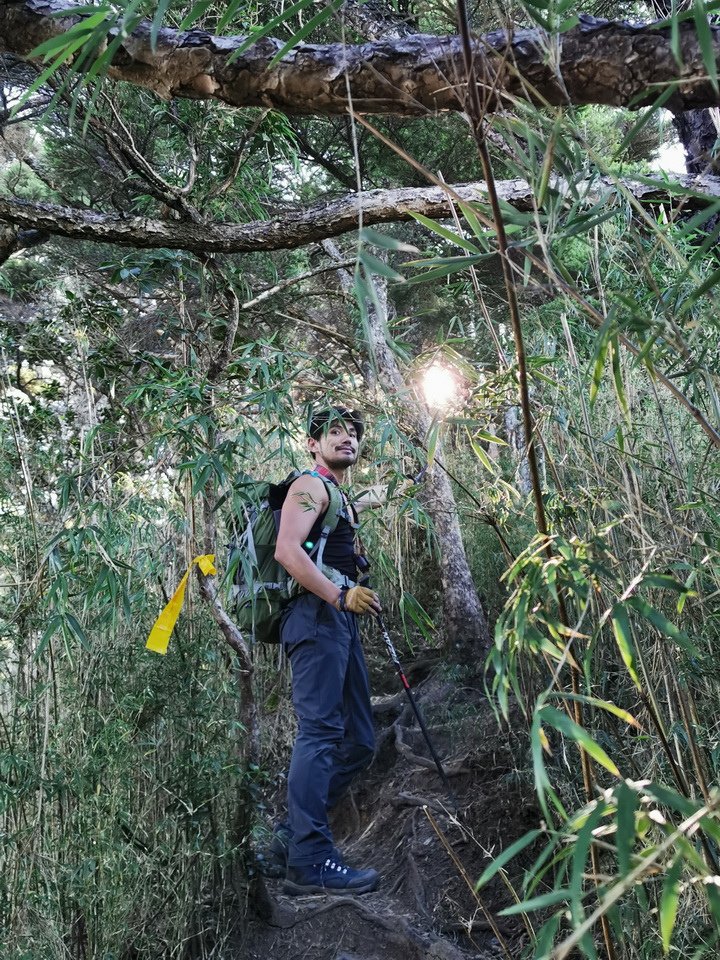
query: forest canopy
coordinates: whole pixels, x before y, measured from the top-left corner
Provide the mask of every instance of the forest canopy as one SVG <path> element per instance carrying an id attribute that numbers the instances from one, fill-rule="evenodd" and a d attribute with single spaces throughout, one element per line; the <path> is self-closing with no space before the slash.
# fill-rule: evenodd
<path id="1" fill-rule="evenodd" d="M 525 0 L 514 5 L 300 0 L 296 3 L 8 0 L 0 5 L 0 439 L 0 772 L 2 953 L 8 959 L 293 956 L 288 929 L 305 924 L 317 957 L 349 956 L 353 939 L 322 946 L 338 911 L 368 957 L 644 958 L 717 955 L 720 863 L 717 614 L 720 567 L 718 358 L 720 34 L 714 2 L 636 4 Z M 363 515 L 361 531 L 386 619 L 440 748 L 459 810 L 453 812 L 411 716 L 402 710 L 381 637 L 371 621 L 363 631 L 375 691 L 377 760 L 346 811 L 350 841 L 377 854 L 387 877 L 377 901 L 291 914 L 257 864 L 280 810 L 294 722 L 286 662 L 279 648 L 257 644 L 235 622 L 231 544 L 244 526 L 249 480 L 281 478 L 307 466 L 306 431 L 313 408 L 342 403 L 364 411 L 368 427 L 350 489 L 383 489 L 384 506 Z M 188 595 L 164 659 L 144 649 L 151 626 L 190 567 Z M 685 169 L 668 167 L 668 144 L 682 148 Z M 203 555 L 215 556 L 215 574 L 191 567 Z"/>

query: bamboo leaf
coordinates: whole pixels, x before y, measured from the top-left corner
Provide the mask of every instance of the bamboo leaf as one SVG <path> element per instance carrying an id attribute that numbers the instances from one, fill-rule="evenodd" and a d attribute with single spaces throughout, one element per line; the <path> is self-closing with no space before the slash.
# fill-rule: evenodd
<path id="1" fill-rule="evenodd" d="M 204 16 L 207 11 L 212 5 L 215 0 L 199 0 L 199 2 L 195 3 L 182 21 L 179 26 L 179 30 L 186 30 Z"/>
<path id="2" fill-rule="evenodd" d="M 657 587 L 674 591 L 678 593 L 686 593 L 687 589 L 686 585 L 682 583 L 672 576 L 664 574 L 651 573 L 644 576 L 640 585 L 642 587 L 646 586 Z"/>
<path id="3" fill-rule="evenodd" d="M 64 46 L 63 49 L 57 57 L 37 76 L 33 82 L 27 89 L 12 109 L 11 116 L 15 116 L 33 94 L 39 89 L 59 70 L 66 58 L 66 52 Z M 64 89 L 65 83 L 60 88 Z M 80 43 L 84 42 L 84 38 Z M 57 98 L 57 93 L 56 96 L 53 101 Z"/>
<path id="4" fill-rule="evenodd" d="M 672 0 L 672 16 L 670 17 L 671 35 L 671 50 L 678 66 L 682 67 L 683 64 L 681 50 L 680 41 L 679 20 L 677 14 L 677 0 Z"/>
<path id="5" fill-rule="evenodd" d="M 557 139 L 560 132 L 561 118 L 559 114 L 555 121 L 547 143 L 545 146 L 543 163 L 536 192 L 537 202 L 538 207 L 542 207 L 544 203 L 547 190 L 554 163 L 555 145 Z"/>
<path id="6" fill-rule="evenodd" d="M 600 822 L 606 810 L 606 802 L 600 798 L 579 832 L 574 844 L 571 865 L 571 874 L 569 887 L 571 894 L 571 908 L 572 918 L 575 925 L 581 924 L 585 917 L 582 906 L 583 892 L 583 882 L 586 862 L 593 836 L 593 832 Z"/>
<path id="7" fill-rule="evenodd" d="M 462 248 L 473 254 L 480 254 L 481 252 L 476 246 L 459 234 L 424 216 L 418 213 L 410 212 L 410 215 L 418 222 L 425 227 L 449 242 Z"/>
<path id="8" fill-rule="evenodd" d="M 616 820 L 617 824 L 616 839 L 616 847 L 619 872 L 624 875 L 629 872 L 633 842 L 635 837 L 635 814 L 638 802 L 637 792 L 629 787 L 624 781 L 616 788 L 615 793 L 617 808 Z"/>
<path id="9" fill-rule="evenodd" d="M 425 640 L 431 641 L 435 625 L 432 619 L 417 599 L 407 591 L 403 591 L 400 600 L 399 607 L 404 626 L 406 623 L 406 614 L 409 616 L 421 633 Z"/>
<path id="10" fill-rule="evenodd" d="M 263 26 L 256 29 L 251 32 L 243 43 L 233 53 L 228 59 L 228 63 L 232 62 L 236 58 L 261 39 L 275 32 L 277 28 L 284 24 L 307 7 L 312 5 L 315 0 L 298 0 L 296 2 L 281 13 L 267 21 Z"/>
<path id="11" fill-rule="evenodd" d="M 15 116 L 31 96 L 56 74 L 66 61 L 79 51 L 78 57 L 70 66 L 69 70 L 57 87 L 51 100 L 44 109 L 46 114 L 52 113 L 57 103 L 67 90 L 73 80 L 84 74 L 81 83 L 76 83 L 73 91 L 70 118 L 71 125 L 74 121 L 78 97 L 82 88 L 96 75 L 102 64 L 109 64 L 112 54 L 109 49 L 114 43 L 115 47 L 123 40 L 120 33 L 94 62 L 88 73 L 85 69 L 90 60 L 96 57 L 97 52 L 102 46 L 108 34 L 117 25 L 119 14 L 108 7 L 93 8 L 93 14 L 72 28 L 60 37 L 53 40 L 63 41 L 58 54 L 25 91 L 13 108 L 11 116 Z M 86 128 L 97 97 L 97 93 L 89 106 L 85 123 Z M 50 44 L 50 40 L 36 49 L 39 51 Z M 130 30 L 139 19 L 130 24 Z M 68 44 L 68 36 L 73 37 Z M 131 9 L 137 4 L 131 4 Z"/>
<path id="12" fill-rule="evenodd" d="M 100 11 L 93 16 L 75 25 L 64 33 L 49 39 L 40 44 L 31 52 L 30 56 L 36 58 L 42 56 L 45 62 L 51 59 L 50 54 L 57 53 L 57 59 L 61 62 L 68 58 L 72 53 L 82 45 L 93 31 L 94 27 L 105 19 L 105 11 Z"/>
<path id="13" fill-rule="evenodd" d="M 710 28 L 707 8 L 704 0 L 693 0 L 693 16 L 704 63 L 709 79 L 716 93 L 720 92 L 718 85 L 718 78 L 712 32 Z"/>
<path id="14" fill-rule="evenodd" d="M 475 434 L 475 438 L 491 443 L 504 446 L 507 446 L 507 442 L 499 437 L 482 430 L 478 430 Z"/>
<path id="15" fill-rule="evenodd" d="M 661 936 L 664 953 L 668 954 L 670 947 L 670 943 L 677 916 L 680 888 L 680 879 L 683 863 L 682 857 L 678 855 L 675 859 L 667 873 L 663 887 L 659 911 Z"/>
<path id="16" fill-rule="evenodd" d="M 535 829 L 530 831 L 512 844 L 498 855 L 485 870 L 477 882 L 475 888 L 477 890 L 484 886 L 502 867 L 533 842 L 544 832 L 540 829 Z"/>
<path id="17" fill-rule="evenodd" d="M 530 17 L 536 23 L 549 33 L 553 31 L 553 26 L 548 17 L 544 16 L 540 11 L 545 11 L 546 5 L 533 2 L 533 0 L 525 0 L 525 11 Z"/>
<path id="18" fill-rule="evenodd" d="M 65 620 L 72 632 L 83 648 L 87 651 L 91 649 L 90 644 L 84 631 L 78 620 L 72 613 L 66 611 Z"/>
<path id="19" fill-rule="evenodd" d="M 676 643 L 689 655 L 699 659 L 701 655 L 697 647 L 693 644 L 688 635 L 674 624 L 662 613 L 638 596 L 634 596 L 627 601 L 627 605 L 632 607 L 661 633 Z"/>
<path id="20" fill-rule="evenodd" d="M 579 15 L 574 14 L 567 18 L 566 18 L 559 23 L 557 27 L 557 31 L 559 34 L 566 32 L 576 26 L 580 21 Z"/>
<path id="21" fill-rule="evenodd" d="M 615 776 L 620 776 L 619 770 L 612 760 L 583 727 L 579 725 L 564 713 L 546 704 L 540 711 L 543 719 L 561 733 L 573 740 L 602 766 Z"/>
<path id="22" fill-rule="evenodd" d="M 641 686 L 637 672 L 634 644 L 630 622 L 624 604 L 616 604 L 613 608 L 611 615 L 613 632 L 624 664 L 637 688 L 641 689 Z"/>
<path id="23" fill-rule="evenodd" d="M 473 451 L 483 466 L 491 473 L 495 473 L 493 465 L 485 450 L 473 439 L 471 437 L 470 441 Z"/>
<path id="24" fill-rule="evenodd" d="M 273 58 L 267 68 L 272 69 L 284 56 L 318 27 L 329 19 L 343 4 L 345 0 L 330 0 L 327 7 L 319 12 L 314 16 L 299 30 L 284 45 Z"/>
<path id="25" fill-rule="evenodd" d="M 534 714 L 531 730 L 531 747 L 535 786 L 541 807 L 546 818 L 549 818 L 546 795 L 550 787 L 550 782 L 546 770 L 543 755 L 543 733 L 539 708 Z"/>
<path id="26" fill-rule="evenodd" d="M 611 363 L 613 374 L 613 380 L 617 399 L 624 418 L 627 424 L 630 425 L 630 411 L 623 383 L 620 359 L 620 353 L 617 333 L 610 338 L 610 351 Z"/>
<path id="27" fill-rule="evenodd" d="M 443 278 L 468 269 L 478 264 L 484 259 L 489 258 L 493 254 L 486 254 L 476 257 L 461 257 L 449 258 L 447 262 L 442 266 L 435 267 L 417 276 L 411 277 L 406 280 L 406 284 L 412 285 L 426 282 L 436 279 Z M 422 264 L 411 264 L 418 267 Z"/>
<path id="28" fill-rule="evenodd" d="M 245 0 L 231 0 L 217 26 L 217 32 L 220 33 L 226 29 L 240 8 L 244 5 Z"/>
<path id="29" fill-rule="evenodd" d="M 431 468 L 434 462 L 434 458 L 439 436 L 440 424 L 436 421 L 431 424 L 425 443 L 427 451 L 427 461 L 428 468 Z"/>
<path id="30" fill-rule="evenodd" d="M 561 234 L 566 238 L 570 238 L 579 234 L 587 234 L 593 229 L 609 219 L 617 217 L 617 211 L 611 208 L 599 213 L 592 215 L 589 213 L 584 213 L 572 219 L 571 225 Z"/>
<path id="31" fill-rule="evenodd" d="M 592 406 L 596 399 L 602 379 L 606 359 L 610 344 L 610 319 L 608 318 L 603 325 L 599 333 L 595 349 L 595 356 L 592 371 L 592 378 L 589 397 L 590 403 Z"/>
<path id="32" fill-rule="evenodd" d="M 489 229 L 483 226 L 474 207 L 470 203 L 464 202 L 458 202 L 464 217 L 477 239 L 486 247 Z"/>
<path id="33" fill-rule="evenodd" d="M 708 230 L 704 229 L 710 220 L 713 219 L 720 210 L 720 200 L 716 200 L 690 217 L 678 227 L 679 236 L 689 239 L 699 235 L 707 236 Z M 706 248 L 703 243 L 698 249 L 702 252 L 699 259 L 702 259 L 702 253 L 706 252 Z M 683 271 L 680 275 L 680 279 L 685 279 L 688 275 L 687 271 Z M 693 261 L 697 256 L 697 252 L 693 254 Z"/>
<path id="34" fill-rule="evenodd" d="M 684 817 L 690 817 L 700 809 L 702 805 L 700 801 L 692 800 L 682 795 L 663 784 L 655 783 L 643 786 L 644 791 L 662 805 L 678 812 Z"/>
<path id="35" fill-rule="evenodd" d="M 539 958 L 549 957 L 551 953 L 552 948 L 557 931 L 563 918 L 562 914 L 559 910 L 550 917 L 538 932 L 535 947 L 534 957 Z"/>
<path id="36" fill-rule="evenodd" d="M 61 628 L 63 621 L 63 616 L 58 614 L 50 618 L 47 622 L 44 631 L 32 658 L 37 660 L 43 653 L 54 634 Z"/>
<path id="37" fill-rule="evenodd" d="M 520 903 L 511 906 L 499 912 L 499 916 L 511 916 L 520 913 L 527 913 L 538 910 L 561 903 L 567 902 L 570 899 L 571 893 L 568 889 L 559 889 L 529 899 Z"/>
<path id="38" fill-rule="evenodd" d="M 447 266 L 453 266 L 459 263 L 466 267 L 470 267 L 487 258 L 485 254 L 477 256 L 457 256 L 433 257 L 422 260 L 407 261 L 407 266 L 411 266 L 417 268 Z"/>
<path id="39" fill-rule="evenodd" d="M 384 249 L 406 252 L 417 254 L 420 252 L 417 247 L 399 240 L 393 236 L 381 233 L 373 228 L 365 227 L 359 233 L 359 239 L 362 244 L 369 244 Z"/>
<path id="40" fill-rule="evenodd" d="M 681 316 L 688 312 L 691 306 L 701 297 L 720 282 L 720 268 L 716 268 L 697 288 L 696 287 L 683 303 L 680 312 Z"/>
<path id="41" fill-rule="evenodd" d="M 582 702 L 606 711 L 616 716 L 620 719 L 632 726 L 639 728 L 640 724 L 629 712 L 611 702 L 586 695 L 565 692 L 563 693 L 554 693 L 547 695 L 553 699 L 564 699 Z"/>
<path id="42" fill-rule="evenodd" d="M 658 110 L 664 106 L 667 102 L 676 92 L 678 86 L 677 82 L 673 82 L 666 87 L 657 98 L 652 105 L 642 112 L 639 119 L 631 128 L 619 146 L 615 154 L 615 158 L 620 157 L 642 129 L 652 118 Z"/>
<path id="43" fill-rule="evenodd" d="M 393 269 L 383 260 L 370 254 L 366 251 L 362 250 L 359 255 L 359 259 L 368 274 L 376 274 L 396 282 L 405 282 L 405 277 Z"/>
<path id="44" fill-rule="evenodd" d="M 152 22 L 150 34 L 151 50 L 155 52 L 157 44 L 157 38 L 170 2 L 170 0 L 159 0 Z"/>
<path id="45" fill-rule="evenodd" d="M 566 860 L 571 852 L 568 845 L 564 842 L 564 834 L 550 834 L 550 840 L 538 855 L 534 862 L 526 872 L 522 888 L 524 893 L 532 893 L 542 881 L 550 870 L 553 874 L 557 882 L 562 882 L 566 874 Z M 559 863 L 561 870 L 555 870 Z"/>

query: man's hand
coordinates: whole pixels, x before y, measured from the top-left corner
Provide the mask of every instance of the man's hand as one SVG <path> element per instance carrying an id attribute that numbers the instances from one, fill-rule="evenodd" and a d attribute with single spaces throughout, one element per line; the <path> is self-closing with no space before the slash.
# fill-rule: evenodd
<path id="1" fill-rule="evenodd" d="M 369 588 L 361 586 L 355 586 L 346 591 L 341 591 L 335 605 L 338 610 L 351 612 L 360 615 L 367 613 L 375 614 L 379 614 L 382 609 L 378 595 Z"/>

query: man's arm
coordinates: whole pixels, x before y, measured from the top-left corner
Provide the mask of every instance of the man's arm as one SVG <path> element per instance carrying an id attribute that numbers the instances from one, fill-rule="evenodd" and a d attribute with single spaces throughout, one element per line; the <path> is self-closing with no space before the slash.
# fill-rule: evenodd
<path id="1" fill-rule="evenodd" d="M 358 513 L 368 509 L 376 508 L 387 505 L 388 500 L 388 491 L 391 485 L 387 483 L 380 483 L 361 490 L 352 500 L 353 505 Z M 425 471 L 422 472 L 415 480 L 407 476 L 399 476 L 393 487 L 393 498 L 406 496 L 411 488 L 421 482 Z"/>
<path id="2" fill-rule="evenodd" d="M 275 553 L 275 558 L 294 579 L 305 589 L 331 604 L 335 605 L 341 591 L 317 567 L 302 547 L 318 517 L 324 516 L 329 504 L 329 498 L 324 482 L 318 477 L 303 474 L 290 487 L 282 509 Z"/>
<path id="3" fill-rule="evenodd" d="M 387 496 L 388 484 L 378 484 L 362 490 L 352 501 L 353 505 L 358 513 L 362 512 L 367 509 L 377 508 L 385 505 L 387 501 Z"/>

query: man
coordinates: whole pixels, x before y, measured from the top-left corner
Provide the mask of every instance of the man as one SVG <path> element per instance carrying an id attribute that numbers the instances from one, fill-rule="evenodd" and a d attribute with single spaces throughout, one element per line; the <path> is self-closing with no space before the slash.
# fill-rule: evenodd
<path id="1" fill-rule="evenodd" d="M 357 617 L 381 612 L 380 600 L 372 590 L 357 584 L 357 577 L 354 512 L 343 492 L 344 507 L 336 527 L 325 543 L 322 570 L 308 554 L 308 546 L 317 542 L 330 500 L 325 481 L 341 486 L 348 468 L 356 462 L 364 429 L 361 414 L 343 407 L 318 412 L 311 420 L 307 445 L 314 460 L 314 472 L 300 476 L 290 487 L 282 510 L 275 557 L 302 588 L 300 593 L 289 605 L 282 620 L 281 637 L 292 668 L 293 702 L 299 722 L 288 777 L 288 822 L 290 838 L 285 892 L 294 895 L 323 892 L 352 894 L 368 892 L 376 888 L 380 877 L 374 869 L 355 869 L 345 864 L 334 844 L 328 821 L 328 810 L 336 804 L 354 777 L 371 762 L 375 748 L 367 670 L 360 642 Z"/>

